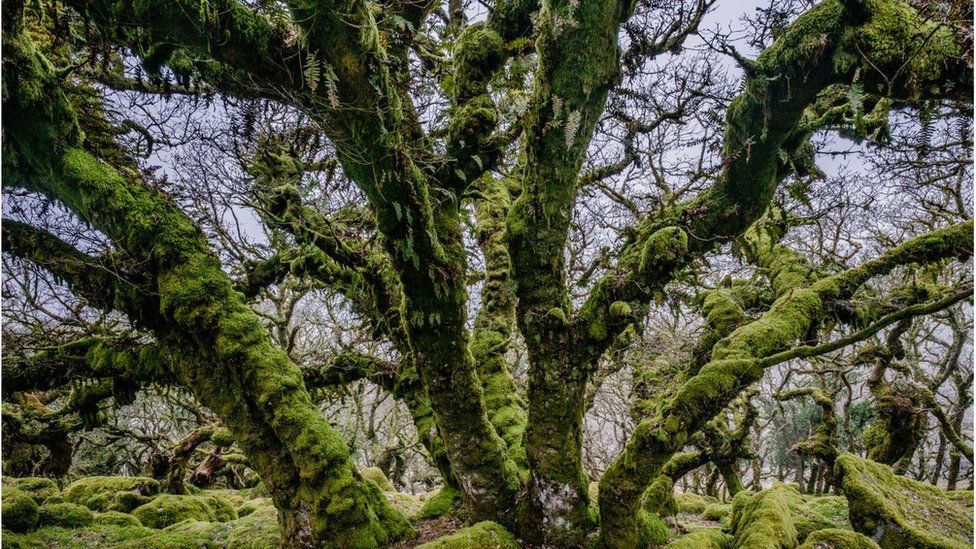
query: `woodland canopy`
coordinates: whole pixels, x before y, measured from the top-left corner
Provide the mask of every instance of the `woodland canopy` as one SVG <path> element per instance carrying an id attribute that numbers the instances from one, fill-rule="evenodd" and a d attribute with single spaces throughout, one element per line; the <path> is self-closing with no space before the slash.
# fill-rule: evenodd
<path id="1" fill-rule="evenodd" d="M 973 3 L 966 0 L 765 0 L 746 7 L 730 0 L 7 0 L 2 5 L 3 349 L 2 353 L 3 547 L 472 547 L 959 548 L 973 544 Z"/>

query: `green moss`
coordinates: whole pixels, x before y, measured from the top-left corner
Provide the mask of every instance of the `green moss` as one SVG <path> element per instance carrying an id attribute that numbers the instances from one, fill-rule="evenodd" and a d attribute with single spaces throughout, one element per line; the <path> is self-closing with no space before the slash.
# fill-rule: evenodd
<path id="1" fill-rule="evenodd" d="M 280 529 L 277 510 L 271 506 L 262 506 L 246 516 L 228 523 L 229 531 L 226 542 L 228 548 L 254 549 L 272 549 L 278 547 L 280 535 Z"/>
<path id="2" fill-rule="evenodd" d="M 100 525 L 131 526 L 142 527 L 141 523 L 137 518 L 130 514 L 117 511 L 108 511 L 103 513 L 97 513 L 94 520 L 95 524 Z"/>
<path id="3" fill-rule="evenodd" d="M 41 477 L 12 477 L 4 476 L 2 480 L 3 487 L 11 486 L 27 493 L 33 498 L 38 505 L 43 504 L 50 497 L 58 495 L 61 492 L 57 485 L 52 479 Z"/>
<path id="4" fill-rule="evenodd" d="M 676 503 L 678 512 L 681 513 L 695 515 L 700 515 L 708 505 L 719 503 L 715 497 L 701 495 L 690 492 L 676 492 L 674 496 Z"/>
<path id="5" fill-rule="evenodd" d="M 700 515 L 703 520 L 715 521 L 725 523 L 731 519 L 732 511 L 732 505 L 723 503 L 714 503 L 707 506 Z"/>
<path id="6" fill-rule="evenodd" d="M 673 491 L 673 481 L 666 475 L 659 475 L 651 484 L 644 496 L 645 500 L 644 509 L 650 513 L 663 517 L 676 515 L 679 511 L 676 497 Z"/>
<path id="7" fill-rule="evenodd" d="M 973 547 L 973 509 L 970 501 L 958 502 L 937 487 L 898 475 L 888 466 L 843 453 L 835 462 L 834 476 L 840 484 L 849 503 L 850 520 L 854 529 L 876 540 L 883 548 L 906 549 L 910 547 L 948 549 Z"/>
<path id="8" fill-rule="evenodd" d="M 94 476 L 82 478 L 67 486 L 62 494 L 66 502 L 84 505 L 95 511 L 117 510 L 127 512 L 147 502 L 148 498 L 158 493 L 160 484 L 155 479 L 144 477 L 124 477 Z"/>
<path id="9" fill-rule="evenodd" d="M 455 71 L 454 79 L 456 96 L 463 100 L 485 93 L 489 80 L 504 60 L 503 41 L 500 35 L 481 22 L 468 26 L 458 39 L 455 45 L 454 57 Z"/>
<path id="10" fill-rule="evenodd" d="M 412 519 L 418 515 L 424 504 L 422 500 L 410 494 L 398 492 L 386 492 L 387 499 L 393 506 L 407 517 Z"/>
<path id="11" fill-rule="evenodd" d="M 811 516 L 793 517 L 793 523 L 797 533 L 797 538 L 799 542 L 804 542 L 811 533 L 821 530 L 835 528 L 835 524 L 823 517 L 818 515 L 809 515 Z"/>
<path id="12" fill-rule="evenodd" d="M 382 492 L 392 492 L 396 490 L 382 471 L 377 467 L 371 467 L 359 472 L 363 477 L 373 482 Z"/>
<path id="13" fill-rule="evenodd" d="M 219 429 L 213 432 L 211 437 L 211 441 L 214 445 L 222 447 L 227 447 L 231 446 L 234 442 L 233 437 L 229 430 L 223 429 Z"/>
<path id="14" fill-rule="evenodd" d="M 238 518 L 236 510 L 226 502 L 213 496 L 164 494 L 157 497 L 152 501 L 139 507 L 132 511 L 132 515 L 139 519 L 143 525 L 153 528 L 163 528 L 187 520 L 195 520 L 213 522 L 225 522 Z"/>
<path id="15" fill-rule="evenodd" d="M 223 545 L 226 541 L 227 536 L 229 532 L 227 523 L 213 522 L 203 521 L 188 519 L 163 528 L 163 531 L 170 534 L 177 534 L 194 539 L 199 541 L 201 545 L 216 544 Z"/>
<path id="16" fill-rule="evenodd" d="M 520 547 L 513 535 L 497 523 L 484 521 L 462 529 L 451 535 L 438 538 L 432 541 L 418 546 L 417 549 L 516 549 Z"/>
<path id="17" fill-rule="evenodd" d="M 79 528 L 88 526 L 92 524 L 94 520 L 93 512 L 86 507 L 81 505 L 70 503 L 56 503 L 42 505 L 39 510 L 39 526 L 46 527 Z"/>
<path id="18" fill-rule="evenodd" d="M 848 503 L 846 498 L 839 496 L 804 496 L 807 505 L 811 511 L 818 514 L 838 528 L 849 529 L 851 528 L 848 516 Z"/>
<path id="19" fill-rule="evenodd" d="M 666 545 L 670 538 L 671 533 L 664 521 L 658 515 L 642 510 L 639 511 L 638 520 L 638 541 L 641 547 L 657 547 Z"/>
<path id="20" fill-rule="evenodd" d="M 57 528 L 41 528 L 29 534 L 12 534 L 4 533 L 3 547 L 39 549 L 55 547 L 63 549 L 88 549 L 94 547 L 130 548 L 167 549 L 197 549 L 208 546 L 188 537 L 165 533 L 152 529 L 140 527 L 127 527 L 111 525 L 96 525 L 90 528 L 73 529 Z"/>
<path id="21" fill-rule="evenodd" d="M 799 549 L 880 549 L 878 545 L 872 540 L 862 534 L 848 530 L 842 529 L 832 528 L 830 529 L 823 529 L 812 533 L 800 547 Z"/>
<path id="22" fill-rule="evenodd" d="M 461 500 L 461 493 L 456 489 L 450 486 L 445 486 L 427 500 L 417 515 L 417 520 L 426 520 L 448 515 L 453 513 L 457 508 Z"/>
<path id="23" fill-rule="evenodd" d="M 740 492 L 733 499 L 731 528 L 734 534 L 735 547 L 755 547 L 792 549 L 799 544 L 797 532 L 793 522 L 791 509 L 803 506 L 802 497 L 794 487 L 783 485 L 775 485 L 771 488 L 758 493 Z"/>
<path id="24" fill-rule="evenodd" d="M 0 496 L 2 500 L 2 528 L 15 532 L 25 532 L 35 528 L 38 522 L 38 505 L 28 493 L 13 487 L 4 487 Z"/>
<path id="25" fill-rule="evenodd" d="M 612 302 L 609 308 L 609 312 L 612 317 L 619 319 L 632 317 L 633 313 L 633 310 L 627 302 L 620 301 Z"/>
<path id="26" fill-rule="evenodd" d="M 242 517 L 247 516 L 256 510 L 263 507 L 273 507 L 273 503 L 270 498 L 264 497 L 258 497 L 244 502 L 237 508 L 238 517 Z"/>
<path id="27" fill-rule="evenodd" d="M 700 528 L 694 530 L 688 534 L 681 537 L 669 545 L 669 549 L 731 549 L 733 538 L 718 528 Z"/>
<path id="28" fill-rule="evenodd" d="M 877 384 L 871 391 L 875 399 L 876 419 L 864 430 L 863 437 L 867 452 L 868 459 L 892 466 L 915 449 L 926 432 L 928 417 L 925 411 L 924 395 L 914 387 L 902 387 L 886 384 Z"/>

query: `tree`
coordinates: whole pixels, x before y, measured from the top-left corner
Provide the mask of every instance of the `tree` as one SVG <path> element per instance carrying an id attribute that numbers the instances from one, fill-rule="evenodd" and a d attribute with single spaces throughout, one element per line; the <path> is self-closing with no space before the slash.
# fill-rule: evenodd
<path id="1" fill-rule="evenodd" d="M 681 118 L 683 102 L 657 119 L 640 120 L 608 107 L 656 58 L 681 47 L 712 5 L 704 0 L 685 7 L 656 33 L 641 25 L 658 7 L 614 0 L 495 2 L 485 20 L 471 24 L 453 7 L 438 28 L 427 23 L 444 9 L 435 3 L 325 3 L 296 0 L 285 3 L 69 0 L 60 6 L 4 5 L 3 174 L 7 183 L 61 204 L 110 241 L 110 249 L 95 256 L 41 227 L 5 218 L 3 251 L 44 267 L 94 307 L 123 312 L 148 339 L 153 360 L 140 360 L 152 376 L 173 376 L 219 417 L 261 477 L 279 509 L 285 546 L 377 546 L 410 535 L 408 523 L 352 465 L 346 445 L 314 405 L 306 388 L 316 376 L 372 379 L 406 403 L 424 443 L 446 482 L 459 489 L 470 516 L 499 522 L 528 541 L 578 547 L 596 528 L 608 548 L 640 545 L 647 516 L 640 499 L 688 442 L 768 369 L 789 360 L 813 357 L 865 340 L 894 323 L 939 311 L 969 297 L 972 287 L 942 287 L 901 307 L 849 310 L 870 281 L 906 267 L 968 258 L 972 251 L 972 221 L 939 225 L 856 266 L 815 274 L 799 253 L 786 247 L 770 206 L 777 188 L 789 178 L 816 175 L 809 139 L 817 131 L 839 129 L 864 139 L 873 137 L 891 109 L 935 101 L 967 103 L 973 81 L 965 34 L 954 21 L 960 14 L 888 0 L 827 0 L 797 17 L 755 61 L 728 49 L 746 72 L 741 92 L 726 108 L 720 164 L 701 193 L 635 214 L 619 241 L 593 268 L 580 296 L 568 276 L 567 251 L 577 198 L 585 186 L 620 173 L 639 160 L 633 142 L 667 119 Z M 294 242 L 250 267 L 245 280 L 234 283 L 198 224 L 139 167 L 130 150 L 120 145 L 96 86 L 261 99 L 299 110 L 328 141 L 335 162 L 365 197 L 358 211 L 327 213 L 305 203 L 302 190 L 305 172 L 333 167 L 307 165 L 279 140 L 267 139 L 246 159 L 262 221 Z M 587 389 L 602 360 L 631 326 L 639 326 L 668 285 L 699 271 L 702 258 L 736 238 L 744 255 L 769 281 L 758 317 L 746 316 L 735 282 L 718 285 L 701 298 L 707 329 L 695 359 L 668 376 L 662 398 L 647 407 L 625 449 L 600 478 L 599 517 L 593 516 L 581 449 Z M 249 305 L 249 297 L 289 274 L 321 283 L 345 296 L 398 352 L 395 363 L 357 354 L 315 372 L 302 372 Z M 608 118 L 622 124 L 623 159 L 583 172 L 593 136 Z M 412 80 L 425 71 L 440 75 L 447 121 L 435 130 L 423 119 Z M 479 308 L 469 324 L 467 208 L 475 214 L 474 236 L 485 266 Z M 528 354 L 527 393 L 519 394 L 506 355 L 518 333 Z M 856 328 L 824 344 L 812 340 L 817 331 L 834 322 Z M 503 121 L 497 105 L 503 97 L 528 99 L 516 117 Z M 149 86 L 122 70 L 130 53 L 150 75 Z M 59 40 L 55 30 L 66 28 L 86 41 Z M 621 32 L 629 37 L 630 49 L 621 51 Z"/>

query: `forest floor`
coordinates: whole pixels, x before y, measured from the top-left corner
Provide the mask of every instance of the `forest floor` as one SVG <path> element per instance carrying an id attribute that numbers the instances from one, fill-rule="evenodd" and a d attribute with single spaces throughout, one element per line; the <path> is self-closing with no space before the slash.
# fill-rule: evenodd
<path id="1" fill-rule="evenodd" d="M 947 491 L 894 474 L 888 467 L 849 455 L 837 460 L 843 496 L 801 494 L 795 485 L 777 484 L 760 492 L 741 492 L 729 501 L 691 493 L 677 493 L 664 505 L 666 517 L 651 516 L 642 538 L 647 545 L 679 549 L 775 547 L 809 549 L 858 549 L 924 547 L 966 549 L 973 546 L 973 491 Z M 188 488 L 189 494 L 161 494 L 158 481 L 141 477 L 82 477 L 62 489 L 51 479 L 3 477 L 2 506 L 2 548 L 77 548 L 98 547 L 153 549 L 242 548 L 276 548 L 279 536 L 277 511 L 260 486 L 246 490 Z M 390 502 L 413 520 L 416 538 L 394 544 L 394 549 L 517 549 L 532 549 L 492 522 L 466 525 L 457 515 L 457 491 L 447 490 L 416 496 L 395 491 L 384 477 L 375 480 Z"/>

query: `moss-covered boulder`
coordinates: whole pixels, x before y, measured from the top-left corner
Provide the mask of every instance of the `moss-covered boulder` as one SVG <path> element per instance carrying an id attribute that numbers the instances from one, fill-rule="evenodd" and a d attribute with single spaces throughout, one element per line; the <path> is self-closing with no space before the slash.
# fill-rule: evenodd
<path id="1" fill-rule="evenodd" d="M 236 509 L 249 500 L 249 497 L 246 490 L 220 489 L 212 489 L 210 490 L 202 490 L 199 495 L 206 495 L 216 497 L 223 500 Z"/>
<path id="2" fill-rule="evenodd" d="M 385 492 L 386 498 L 391 504 L 408 518 L 412 518 L 417 516 L 423 507 L 425 502 L 415 496 L 409 494 L 393 491 L 395 492 Z"/>
<path id="3" fill-rule="evenodd" d="M 246 516 L 227 523 L 228 531 L 226 542 L 226 547 L 244 549 L 277 549 L 280 536 L 280 529 L 276 507 L 269 505 L 258 508 Z"/>
<path id="4" fill-rule="evenodd" d="M 256 510 L 263 507 L 273 507 L 273 503 L 271 499 L 266 497 L 257 497 L 259 498 L 250 499 L 243 502 L 237 509 L 238 517 L 244 517 L 250 514 Z"/>
<path id="5" fill-rule="evenodd" d="M 973 509 L 969 502 L 961 502 L 949 496 L 945 491 L 926 483 L 918 482 L 896 474 L 890 467 L 843 453 L 836 461 L 834 474 L 848 500 L 850 520 L 854 529 L 873 539 L 882 547 L 894 549 L 970 549 L 973 545 Z"/>
<path id="6" fill-rule="evenodd" d="M 712 504 L 708 505 L 700 515 L 703 520 L 722 522 L 726 522 L 731 519 L 732 509 L 732 504 L 716 503 Z"/>
<path id="7" fill-rule="evenodd" d="M 125 512 L 129 512 L 137 507 L 146 503 L 159 492 L 159 483 L 154 479 L 146 477 L 129 477 L 96 476 L 82 478 L 69 485 L 62 494 L 66 502 L 84 505 L 94 511 L 106 511 L 113 510 Z"/>
<path id="8" fill-rule="evenodd" d="M 725 533 L 719 528 L 698 528 L 679 538 L 668 546 L 669 549 L 731 549 L 732 545 L 733 537 Z"/>
<path id="9" fill-rule="evenodd" d="M 371 481 L 378 486 L 382 492 L 394 492 L 395 489 L 382 470 L 377 467 L 370 467 L 361 471 L 361 475 L 362 477 Z"/>
<path id="10" fill-rule="evenodd" d="M 111 525 L 127 527 L 141 527 L 142 525 L 140 521 L 135 517 L 133 515 L 116 511 L 108 511 L 103 513 L 98 513 L 95 515 L 94 524 L 99 525 Z"/>
<path id="11" fill-rule="evenodd" d="M 416 520 L 425 520 L 437 518 L 451 514 L 456 510 L 461 500 L 461 495 L 458 490 L 450 486 L 445 486 L 432 496 L 425 501 L 424 504 L 416 516 Z"/>
<path id="12" fill-rule="evenodd" d="M 38 526 L 43 527 L 80 528 L 91 526 L 94 521 L 94 516 L 91 510 L 84 506 L 72 503 L 63 502 L 65 503 L 44 504 L 39 509 L 39 515 Z"/>
<path id="13" fill-rule="evenodd" d="M 849 530 L 833 528 L 816 531 L 812 533 L 800 547 L 800 549 L 880 549 L 876 543 L 862 534 Z"/>
<path id="14" fill-rule="evenodd" d="M 10 477 L 4 476 L 2 479 L 2 484 L 4 488 L 10 486 L 28 493 L 34 500 L 39 505 L 43 504 L 47 499 L 60 493 L 58 486 L 52 479 L 41 477 Z"/>
<path id="15" fill-rule="evenodd" d="M 778 483 L 771 488 L 757 493 L 741 491 L 733 498 L 732 509 L 731 529 L 734 534 L 734 547 L 774 548 L 791 549 L 796 547 L 799 543 L 797 531 L 793 521 L 793 511 L 803 506 L 803 500 L 796 488 Z"/>
<path id="16" fill-rule="evenodd" d="M 2 510 L 0 510 L 0 521 L 3 529 L 15 532 L 26 532 L 34 529 L 37 525 L 39 517 L 39 511 L 37 503 L 28 493 L 13 487 L 4 487 L 2 491 Z"/>
<path id="17" fill-rule="evenodd" d="M 846 506 L 836 498 L 805 496 L 801 495 L 795 485 L 776 483 L 770 489 L 759 492 L 741 492 L 733 498 L 732 513 L 729 527 L 735 537 L 735 547 L 793 547 L 805 541 L 811 533 L 825 529 L 844 528 L 848 526 L 846 519 L 839 514 L 846 511 Z"/>
<path id="18" fill-rule="evenodd" d="M 222 547 L 226 547 L 226 540 L 229 533 L 228 523 L 201 521 L 189 519 L 166 527 L 162 530 L 169 534 L 177 534 L 194 539 L 202 546 L 212 545 Z"/>
<path id="19" fill-rule="evenodd" d="M 848 504 L 847 499 L 841 496 L 804 496 L 804 499 L 809 509 L 831 523 L 836 528 L 851 530 L 851 526 L 848 516 Z"/>
<path id="20" fill-rule="evenodd" d="M 238 518 L 236 510 L 226 502 L 217 497 L 201 495 L 185 495 L 163 494 L 132 511 L 132 515 L 136 517 L 143 525 L 152 528 L 163 528 L 187 520 L 191 520 L 211 522 L 225 522 Z"/>
<path id="21" fill-rule="evenodd" d="M 717 498 L 697 494 L 689 492 L 675 492 L 674 497 L 678 513 L 696 515 L 700 515 L 708 505 L 718 503 Z"/>
<path id="22" fill-rule="evenodd" d="M 430 542 L 420 545 L 415 549 L 516 549 L 520 547 L 513 535 L 497 523 L 484 521 L 462 529 L 451 535 L 438 538 Z"/>

